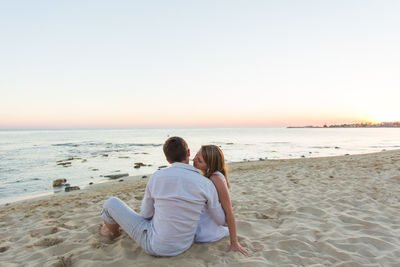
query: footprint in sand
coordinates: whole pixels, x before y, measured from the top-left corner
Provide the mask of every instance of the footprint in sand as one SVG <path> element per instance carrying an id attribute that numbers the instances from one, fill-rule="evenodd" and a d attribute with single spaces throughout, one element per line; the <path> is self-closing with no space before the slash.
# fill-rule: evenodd
<path id="1" fill-rule="evenodd" d="M 325 211 L 322 210 L 317 208 L 309 207 L 301 207 L 297 209 L 297 212 L 306 213 L 308 213 L 318 217 L 322 216 L 326 214 Z"/>
<path id="2" fill-rule="evenodd" d="M 101 248 L 107 246 L 107 244 L 103 242 L 100 242 L 99 240 L 95 240 L 90 244 L 92 248 L 97 248 L 95 249 Z"/>
<path id="3" fill-rule="evenodd" d="M 400 176 L 394 176 L 390 178 L 387 180 L 396 184 L 400 184 Z"/>
<path id="4" fill-rule="evenodd" d="M 65 228 L 69 230 L 80 228 L 78 226 L 70 225 L 68 225 L 64 223 L 63 223 L 58 226 L 64 228 Z"/>
<path id="5" fill-rule="evenodd" d="M 60 238 L 45 238 L 33 244 L 32 246 L 37 246 L 48 247 L 56 245 L 63 242 L 64 240 Z"/>
<path id="6" fill-rule="evenodd" d="M 311 247 L 307 244 L 303 242 L 298 240 L 293 239 L 291 240 L 287 240 L 281 241 L 277 243 L 277 247 L 282 250 L 289 252 L 308 251 L 313 251 Z"/>
<path id="7" fill-rule="evenodd" d="M 39 238 L 43 236 L 42 233 L 38 232 L 33 232 L 35 233 L 31 233 L 31 237 L 35 237 Z"/>
<path id="8" fill-rule="evenodd" d="M 50 235 L 56 233 L 59 231 L 58 227 L 46 227 L 44 228 L 36 229 L 30 233 L 31 237 L 39 237 L 39 238 L 43 236 L 44 234 L 45 236 Z"/>
<path id="9" fill-rule="evenodd" d="M 373 223 L 363 220 L 357 218 L 352 216 L 346 215 L 341 215 L 337 217 L 344 223 L 351 224 L 355 224 L 362 225 L 369 228 L 380 228 L 380 225 L 375 223 Z"/>
<path id="10" fill-rule="evenodd" d="M 54 265 L 57 266 L 72 266 L 72 254 L 68 256 L 62 256 L 58 257 L 58 263 Z"/>
<path id="11" fill-rule="evenodd" d="M 255 217 L 258 219 L 270 219 L 272 218 L 267 215 L 262 213 L 255 213 Z"/>
<path id="12" fill-rule="evenodd" d="M 62 216 L 63 214 L 64 216 L 64 213 L 60 211 L 51 211 L 47 212 L 47 217 L 50 218 L 58 218 Z"/>
<path id="13" fill-rule="evenodd" d="M 368 237 L 366 236 L 362 236 L 364 237 L 354 238 L 350 238 L 347 240 L 351 243 L 368 245 L 373 247 L 376 248 L 377 251 L 387 251 L 394 250 L 396 247 L 396 245 L 390 243 L 377 238 Z"/>

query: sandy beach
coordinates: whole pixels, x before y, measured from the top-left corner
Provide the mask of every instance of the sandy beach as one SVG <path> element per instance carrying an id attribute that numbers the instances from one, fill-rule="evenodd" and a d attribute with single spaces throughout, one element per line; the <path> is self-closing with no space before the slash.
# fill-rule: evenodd
<path id="1" fill-rule="evenodd" d="M 112 242 L 98 235 L 96 229 L 100 220 L 100 212 L 103 202 L 111 196 L 119 197 L 138 212 L 148 178 L 130 177 L 121 182 L 116 181 L 92 186 L 84 190 L 13 203 L 0 207 L 0 266 L 218 266 L 383 266 L 400 266 L 400 149 L 370 154 L 320 158 L 308 158 L 284 160 L 268 160 L 230 164 L 231 197 L 237 221 L 239 241 L 252 254 L 249 258 L 238 253 L 228 252 L 229 237 L 215 243 L 195 244 L 186 252 L 176 257 L 156 257 L 148 255 L 124 233 Z"/>

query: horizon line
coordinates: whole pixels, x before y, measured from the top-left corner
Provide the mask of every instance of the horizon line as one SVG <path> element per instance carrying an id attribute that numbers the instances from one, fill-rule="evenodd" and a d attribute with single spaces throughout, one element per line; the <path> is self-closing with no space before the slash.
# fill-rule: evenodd
<path id="1" fill-rule="evenodd" d="M 226 126 L 222 127 L 208 126 L 139 126 L 137 127 L 67 127 L 63 128 L 63 127 L 58 128 L 54 127 L 50 128 L 24 128 L 26 127 L 20 128 L 0 128 L 0 131 L 18 131 L 41 130 L 120 130 L 143 129 L 218 129 L 241 128 L 287 128 L 287 126 Z"/>
<path id="2" fill-rule="evenodd" d="M 246 128 L 250 129 L 265 128 L 305 128 L 312 125 L 303 126 L 305 125 L 297 126 L 292 125 L 280 126 L 265 126 L 244 125 L 240 126 L 236 125 L 228 125 L 224 126 L 217 126 L 219 127 L 213 126 L 136 126 L 122 127 L 124 126 L 118 127 L 26 127 L 4 128 L 0 127 L 0 131 L 28 131 L 32 130 L 36 131 L 55 130 L 60 130 L 58 131 L 67 130 L 121 130 L 144 129 L 228 129 L 232 128 L 235 129 Z M 357 123 L 331 124 L 328 126 L 337 125 L 346 125 L 371 123 L 371 124 L 394 123 L 399 123 L 400 121 L 395 121 L 391 122 L 363 122 Z M 313 127 L 320 127 L 318 126 L 313 124 Z M 319 126 L 322 128 L 324 126 Z"/>

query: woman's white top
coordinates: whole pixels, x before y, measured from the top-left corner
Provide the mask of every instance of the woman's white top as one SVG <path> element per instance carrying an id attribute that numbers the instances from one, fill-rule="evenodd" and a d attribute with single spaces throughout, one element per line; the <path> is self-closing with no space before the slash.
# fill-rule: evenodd
<path id="1" fill-rule="evenodd" d="M 229 236 L 229 232 L 228 227 L 218 224 L 211 216 L 208 210 L 209 209 L 205 209 L 201 215 L 199 220 L 198 225 L 195 236 L 195 242 L 214 242 L 219 240 L 225 237 Z M 218 175 L 222 177 L 227 185 L 225 176 L 220 172 L 219 171 L 212 173 Z M 223 211 L 222 207 L 221 205 L 222 213 Z"/>

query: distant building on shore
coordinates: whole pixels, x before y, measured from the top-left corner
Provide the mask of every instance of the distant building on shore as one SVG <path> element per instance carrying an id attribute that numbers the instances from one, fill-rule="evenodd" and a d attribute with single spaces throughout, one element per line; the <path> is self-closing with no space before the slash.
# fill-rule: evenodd
<path id="1" fill-rule="evenodd" d="M 325 124 L 322 126 L 299 126 L 301 127 L 292 126 L 286 127 L 289 128 L 400 128 L 400 121 L 396 121 L 398 122 L 384 122 L 376 123 L 366 122 L 350 124 L 339 124 L 329 125 Z"/>

